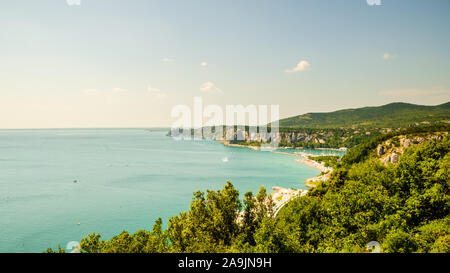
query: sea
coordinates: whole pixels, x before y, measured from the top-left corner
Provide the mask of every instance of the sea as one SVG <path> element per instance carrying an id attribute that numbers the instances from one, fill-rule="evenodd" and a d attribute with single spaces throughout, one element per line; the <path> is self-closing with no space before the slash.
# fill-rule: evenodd
<path id="1" fill-rule="evenodd" d="M 103 239 L 109 239 L 125 230 L 132 233 L 142 229 L 151 229 L 156 219 L 161 217 L 165 226 L 170 217 L 188 209 L 194 191 L 219 190 L 228 180 L 240 191 L 241 199 L 246 191 L 256 192 L 264 185 L 270 193 L 272 186 L 306 189 L 305 180 L 319 174 L 318 170 L 302 165 L 291 156 L 236 147 L 227 147 L 212 140 L 179 140 L 166 136 L 168 129 L 138 129 L 36 129 L 0 130 L 0 252 L 42 252 L 49 248 L 70 248 L 89 233 L 100 233 Z M 303 152 L 315 154 L 329 154 L 331 151 L 315 150 L 301 150 Z M 298 150 L 284 150 L 292 153 Z"/>

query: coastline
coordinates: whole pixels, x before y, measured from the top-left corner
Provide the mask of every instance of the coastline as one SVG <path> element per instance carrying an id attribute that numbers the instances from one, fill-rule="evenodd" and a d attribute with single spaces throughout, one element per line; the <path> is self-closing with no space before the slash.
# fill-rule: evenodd
<path id="1" fill-rule="evenodd" d="M 309 158 L 308 159 L 308 154 L 304 153 L 303 154 L 282 152 L 278 151 L 271 151 L 271 153 L 291 156 L 299 158 L 294 160 L 295 161 L 307 166 L 321 171 L 319 175 L 305 180 L 304 182 L 306 186 L 310 188 L 315 187 L 317 182 L 324 181 L 329 179 L 333 168 L 325 166 L 323 162 L 322 163 Z M 246 148 L 257 151 L 261 150 L 259 146 L 254 146 L 242 144 L 232 144 L 227 141 L 223 140 L 217 140 L 225 146 L 231 147 Z M 278 187 L 273 187 L 272 190 L 282 192 L 289 195 L 297 195 L 298 193 L 290 189 L 286 189 Z M 345 150 L 342 148 L 315 148 L 318 150 L 343 151 Z M 287 147 L 281 147 L 278 149 L 291 149 L 293 148 Z M 299 150 L 304 148 L 297 147 L 298 151 Z M 278 197 L 278 195 L 275 196 Z"/>
<path id="2" fill-rule="evenodd" d="M 271 151 L 271 153 L 286 155 L 293 156 L 298 158 L 300 158 L 295 160 L 295 161 L 303 164 L 309 167 L 314 168 L 321 171 L 325 173 L 334 171 L 333 170 L 333 168 L 329 167 L 325 167 L 324 163 L 321 163 L 309 158 L 305 155 L 301 154 L 285 153 L 286 152 Z"/>
<path id="3" fill-rule="evenodd" d="M 299 158 L 293 160 L 309 167 L 314 168 L 321 171 L 319 175 L 305 180 L 304 182 L 307 187 L 311 188 L 317 186 L 316 182 L 324 181 L 329 179 L 333 168 L 324 166 L 324 163 L 320 163 L 314 160 L 308 158 L 306 154 L 298 154 L 288 153 L 276 151 L 271 151 L 271 153 L 292 156 Z M 303 196 L 307 194 L 308 190 L 296 189 L 288 189 L 280 187 L 272 187 L 273 192 L 271 195 L 272 199 L 274 202 L 274 212 L 273 217 L 276 217 L 279 211 L 294 198 Z"/>
<path id="4" fill-rule="evenodd" d="M 260 149 L 260 147 L 258 146 L 245 145 L 239 144 L 232 144 L 227 141 L 223 140 L 217 140 L 218 142 L 223 144 L 224 146 L 233 147 L 246 148 L 259 151 Z"/>
<path id="5" fill-rule="evenodd" d="M 326 151 L 347 151 L 348 149 L 344 147 L 338 148 L 313 148 L 295 147 L 282 146 L 277 148 L 277 149 L 281 150 L 285 149 L 285 150 L 289 149 L 304 150 L 308 149 Z M 260 146 L 255 146 L 244 144 L 233 144 L 228 141 L 224 140 L 215 140 L 218 142 L 224 145 L 224 146 L 235 147 L 246 148 L 254 150 L 260 150 Z"/>
<path id="6" fill-rule="evenodd" d="M 307 155 L 298 154 L 294 154 L 281 152 L 272 151 L 272 153 L 276 153 L 278 154 L 294 156 L 299 158 L 300 159 L 295 159 L 295 161 L 312 168 L 314 168 L 322 172 L 318 175 L 314 177 L 305 180 L 305 185 L 310 188 L 313 187 L 317 186 L 316 183 L 322 181 L 328 180 L 333 170 L 334 169 L 330 167 L 326 167 L 323 162 L 321 163 L 307 157 Z"/>
<path id="7" fill-rule="evenodd" d="M 301 154 L 291 153 L 276 151 L 270 151 L 271 153 L 292 156 L 298 158 L 298 159 L 293 160 L 307 166 L 321 171 L 321 174 L 311 178 L 304 180 L 305 186 L 310 188 L 316 186 L 315 182 L 326 180 L 330 177 L 330 173 L 334 170 L 330 167 L 325 167 L 324 163 L 320 163 L 307 157 L 307 154 Z M 272 217 L 276 217 L 280 210 L 294 198 L 303 196 L 307 194 L 308 190 L 300 189 L 288 188 L 290 189 L 277 186 L 273 186 L 270 195 L 272 199 L 274 204 Z M 256 151 L 260 151 L 260 146 L 255 146 L 240 144 L 232 144 L 227 141 L 223 140 L 216 140 L 225 146 L 230 147 L 244 148 L 251 149 Z M 320 150 L 338 150 L 342 151 L 342 149 L 324 148 Z M 286 147 L 282 147 L 278 149 L 290 149 L 292 148 Z M 300 150 L 302 148 L 295 148 Z"/>

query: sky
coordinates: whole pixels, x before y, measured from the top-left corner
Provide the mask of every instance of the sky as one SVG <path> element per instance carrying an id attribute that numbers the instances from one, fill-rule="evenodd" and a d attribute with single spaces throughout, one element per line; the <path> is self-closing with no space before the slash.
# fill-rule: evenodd
<path id="1" fill-rule="evenodd" d="M 381 105 L 398 101 L 428 105 L 436 105 L 450 101 L 450 0 L 381 0 L 381 5 L 368 5 L 367 0 L 157 0 L 135 0 L 131 1 L 109 0 L 2 0 L 0 11 L 0 128 L 74 128 L 97 127 L 147 127 L 170 126 L 174 121 L 170 109 L 179 104 L 192 106 L 194 97 L 202 96 L 203 104 L 234 105 L 279 105 L 280 117 L 286 117 L 312 112 L 327 112 L 347 108 Z"/>

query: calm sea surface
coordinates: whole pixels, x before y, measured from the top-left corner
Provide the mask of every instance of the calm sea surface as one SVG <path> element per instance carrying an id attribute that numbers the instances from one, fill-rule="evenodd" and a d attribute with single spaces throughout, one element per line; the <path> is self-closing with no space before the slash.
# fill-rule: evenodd
<path id="1" fill-rule="evenodd" d="M 305 188 L 304 180 L 316 175 L 320 172 L 296 162 L 293 157 L 241 148 L 227 147 L 212 141 L 177 141 L 165 135 L 167 131 L 151 131 L 143 129 L 54 129 L 48 130 L 0 130 L 0 252 L 41 252 L 50 247 L 55 248 L 59 243 L 64 249 L 70 241 L 79 241 L 88 233 L 97 232 L 102 234 L 104 239 L 108 239 L 124 230 L 134 232 L 140 229 L 150 229 L 157 218 L 162 217 L 165 225 L 169 217 L 188 209 L 193 192 L 197 190 L 220 189 L 227 180 L 231 180 L 242 196 L 248 190 L 256 192 L 262 184 L 270 190 L 272 186 Z"/>

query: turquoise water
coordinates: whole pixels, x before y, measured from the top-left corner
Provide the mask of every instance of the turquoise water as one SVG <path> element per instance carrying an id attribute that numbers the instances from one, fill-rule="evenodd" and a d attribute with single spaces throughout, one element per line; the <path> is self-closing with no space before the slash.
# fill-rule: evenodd
<path id="1" fill-rule="evenodd" d="M 305 188 L 304 180 L 316 175 L 320 172 L 296 162 L 293 157 L 242 148 L 227 147 L 212 141 L 178 141 L 164 135 L 167 131 L 150 131 L 143 129 L 55 129 L 51 130 L 0 130 L 0 252 L 40 252 L 59 244 L 64 248 L 70 241 L 78 241 L 88 233 L 98 232 L 108 239 L 124 230 L 134 232 L 140 229 L 150 229 L 157 218 L 162 217 L 165 224 L 169 217 L 188 209 L 192 194 L 195 190 L 218 189 L 230 179 L 242 195 L 248 190 L 257 191 L 262 184 L 269 189 L 273 186 Z"/>

